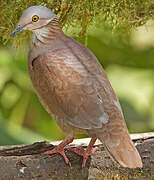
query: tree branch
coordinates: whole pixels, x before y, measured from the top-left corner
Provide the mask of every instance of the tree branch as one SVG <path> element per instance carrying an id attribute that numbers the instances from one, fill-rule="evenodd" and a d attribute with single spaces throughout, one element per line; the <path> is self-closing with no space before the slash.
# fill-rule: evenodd
<path id="1" fill-rule="evenodd" d="M 54 145 L 46 142 L 38 142 L 31 145 L 11 146 L 6 146 L 0 147 L 0 180 L 19 180 L 17 179 L 27 180 L 33 179 L 34 180 L 49 180 L 47 179 L 61 180 L 65 179 L 78 180 L 78 179 L 83 180 L 92 179 L 90 180 L 99 179 L 109 179 L 113 178 L 114 180 L 127 179 L 145 179 L 147 180 L 154 179 L 154 133 L 146 133 L 142 134 L 136 134 L 131 136 L 142 158 L 144 165 L 143 169 L 132 169 L 124 168 L 120 167 L 110 159 L 103 146 L 98 140 L 96 144 L 100 149 L 93 156 L 88 159 L 86 167 L 82 169 L 81 166 L 82 161 L 82 157 L 79 156 L 71 152 L 66 153 L 70 161 L 70 165 L 66 165 L 63 159 L 59 154 L 49 155 L 44 155 L 43 152 L 48 150 L 54 148 Z M 84 138 L 86 139 L 75 140 L 71 146 L 76 146 L 81 145 L 86 147 L 90 139 L 91 138 Z M 56 145 L 60 142 L 51 142 Z"/>

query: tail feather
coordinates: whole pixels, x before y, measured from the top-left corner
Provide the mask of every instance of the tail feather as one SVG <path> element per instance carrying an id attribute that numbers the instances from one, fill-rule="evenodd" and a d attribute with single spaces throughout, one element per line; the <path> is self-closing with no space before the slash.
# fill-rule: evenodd
<path id="1" fill-rule="evenodd" d="M 109 137 L 108 135 L 108 138 L 103 136 L 104 135 L 96 134 L 98 135 L 97 137 L 104 145 L 112 158 L 122 166 L 125 167 L 131 168 L 135 168 L 139 167 L 141 168 L 143 166 L 141 158 L 130 137 L 129 134 L 125 133 L 124 136 L 118 137 L 120 136 L 113 137 Z"/>

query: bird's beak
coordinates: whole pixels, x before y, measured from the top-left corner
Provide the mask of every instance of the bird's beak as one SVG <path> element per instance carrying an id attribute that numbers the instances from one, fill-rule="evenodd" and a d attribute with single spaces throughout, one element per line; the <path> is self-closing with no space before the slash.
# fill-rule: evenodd
<path id="1" fill-rule="evenodd" d="M 24 29 L 25 26 L 18 25 L 14 31 L 10 34 L 10 37 L 13 37 Z"/>

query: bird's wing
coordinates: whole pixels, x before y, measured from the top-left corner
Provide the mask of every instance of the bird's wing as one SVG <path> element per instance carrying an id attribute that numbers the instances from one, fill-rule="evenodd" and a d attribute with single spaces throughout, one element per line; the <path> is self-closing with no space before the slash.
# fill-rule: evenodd
<path id="1" fill-rule="evenodd" d="M 97 60 L 95 56 L 85 47 L 79 43 L 72 39 L 68 39 L 64 44 L 63 48 L 55 49 L 50 50 L 49 52 L 43 55 L 43 60 L 47 67 L 46 74 L 46 78 L 42 80 L 47 82 L 46 85 L 49 89 L 54 87 L 54 92 L 50 96 L 54 96 L 55 100 L 53 106 L 57 107 L 58 110 L 54 113 L 59 117 L 64 119 L 67 123 L 71 125 L 79 128 L 86 129 L 101 128 L 103 124 L 107 123 L 109 119 L 109 114 L 105 110 L 105 104 L 113 99 L 117 100 L 115 95 L 109 82 L 103 69 L 100 64 Z M 39 58 L 41 59 L 41 55 Z"/>

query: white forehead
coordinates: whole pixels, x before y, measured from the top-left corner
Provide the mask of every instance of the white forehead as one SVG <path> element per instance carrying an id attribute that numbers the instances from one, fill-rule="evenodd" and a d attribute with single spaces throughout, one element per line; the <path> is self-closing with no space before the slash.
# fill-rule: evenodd
<path id="1" fill-rule="evenodd" d="M 39 16 L 41 18 L 45 18 L 50 19 L 54 17 L 55 15 L 51 10 L 43 6 L 32 6 L 28 8 L 23 12 L 23 13 L 21 17 L 22 18 L 30 18 L 35 15 Z"/>

